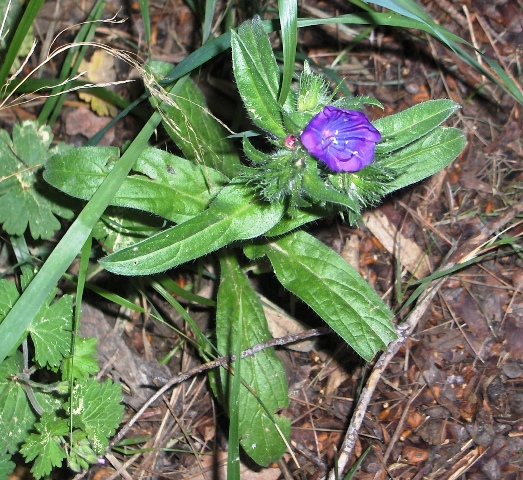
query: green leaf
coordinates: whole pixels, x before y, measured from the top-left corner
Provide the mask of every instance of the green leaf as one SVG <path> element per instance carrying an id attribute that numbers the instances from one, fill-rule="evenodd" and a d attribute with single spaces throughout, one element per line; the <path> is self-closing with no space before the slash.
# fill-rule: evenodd
<path id="1" fill-rule="evenodd" d="M 36 459 L 31 469 L 31 473 L 38 479 L 48 475 L 54 467 L 60 467 L 67 454 L 61 446 L 63 436 L 69 432 L 69 420 L 58 418 L 53 414 L 43 414 L 35 427 L 38 432 L 37 434 L 33 433 L 28 436 L 20 452 L 24 455 L 27 462 Z"/>
<path id="2" fill-rule="evenodd" d="M 127 209 L 120 207 L 109 207 L 104 214 L 93 230 L 93 237 L 98 240 L 105 251 L 111 253 L 134 244 L 149 237 L 153 234 L 158 232 L 167 223 L 159 217 L 152 216 L 147 213 L 136 210 Z"/>
<path id="3" fill-rule="evenodd" d="M 121 386 L 109 380 L 99 383 L 95 378 L 91 378 L 87 382 L 75 385 L 71 396 L 69 410 L 73 418 L 73 425 L 80 427 L 85 431 L 94 451 L 98 454 L 102 454 L 107 446 L 109 437 L 113 435 L 122 418 L 124 408 L 121 404 L 122 399 Z"/>
<path id="4" fill-rule="evenodd" d="M 212 198 L 227 179 L 217 171 L 207 167 L 195 165 L 190 161 L 155 148 L 145 148 L 139 156 L 133 168 L 136 174 L 126 178 L 111 201 L 111 205 L 137 209 L 156 214 L 177 223 L 181 223 L 204 210 Z M 49 159 L 43 178 L 53 186 L 73 196 L 86 200 L 90 199 L 112 169 L 118 157 L 118 150 L 113 147 L 86 147 L 75 149 Z"/>
<path id="5" fill-rule="evenodd" d="M 245 385 L 241 386 L 239 398 L 226 400 L 238 402 L 239 408 L 239 432 L 241 445 L 252 459 L 257 463 L 265 466 L 279 459 L 285 451 L 286 445 L 284 439 L 289 439 L 290 429 L 290 421 L 286 418 L 275 413 L 288 404 L 288 391 L 285 372 L 281 363 L 273 350 L 266 349 L 253 356 L 241 360 L 241 376 L 243 383 L 249 385 L 251 392 Z M 217 346 L 221 354 L 232 354 L 237 341 L 241 343 L 242 351 L 271 338 L 263 310 L 256 294 L 232 254 L 220 257 L 221 277 L 217 300 L 216 328 Z M 220 372 L 221 399 L 226 398 L 231 386 L 232 376 L 222 368 Z M 244 328 L 239 331 L 239 324 Z M 274 426 L 278 424 L 279 430 Z"/>
<path id="6" fill-rule="evenodd" d="M 86 338 L 76 337 L 74 352 L 73 356 L 65 359 L 61 368 L 62 378 L 65 382 L 72 378 L 81 381 L 85 381 L 91 375 L 96 374 L 99 370 L 97 359 L 97 351 L 96 347 L 97 343 L 97 339 L 88 337 Z"/>
<path id="7" fill-rule="evenodd" d="M 4 318 L 13 307 L 17 301 L 20 295 L 14 282 L 3 279 L 0 282 L 0 322 L 1 324 Z M 15 351 L 18 346 L 19 345 L 15 345 L 11 354 Z"/>
<path id="8" fill-rule="evenodd" d="M 34 320 L 27 330 L 29 332 L 35 348 L 35 360 L 42 367 L 46 366 L 57 367 L 70 352 L 72 340 L 73 297 L 69 295 L 64 295 L 53 303 L 49 304 L 46 303 L 42 306 Z M 50 296 L 54 298 L 54 291 Z"/>
<path id="9" fill-rule="evenodd" d="M 40 366 L 58 367 L 64 356 L 70 354 L 71 341 L 72 313 L 73 297 L 65 295 L 53 303 L 47 302 L 42 305 L 37 314 L 34 321 L 28 329 L 35 348 L 35 358 Z M 0 323 L 17 301 L 20 295 L 14 283 L 6 280 L 0 280 Z M 26 268 L 26 273 L 22 277 L 22 287 L 25 288 L 32 278 L 32 273 Z M 56 292 L 52 292 L 49 298 L 53 299 Z"/>
<path id="10" fill-rule="evenodd" d="M 431 131 L 452 115 L 460 106 L 452 100 L 444 99 L 423 102 L 396 114 L 385 117 L 372 122 L 375 127 L 379 130 L 382 136 L 382 140 L 376 145 L 376 155 L 386 154 L 399 149 L 417 140 Z"/>
<path id="11" fill-rule="evenodd" d="M 24 368 L 22 353 L 18 351 L 6 359 L 0 364 L 0 433 L 0 452 L 17 453 L 20 445 L 34 427 L 34 423 L 37 419 L 34 410 L 29 401 L 23 384 Z M 34 399 L 44 411 L 53 414 L 62 407 L 59 398 L 51 394 L 33 390 Z"/>
<path id="12" fill-rule="evenodd" d="M 103 267 L 112 272 L 125 275 L 146 275 L 160 272 L 210 253 L 235 241 L 254 238 L 263 234 L 277 223 L 283 215 L 284 206 L 280 204 L 272 204 L 261 202 L 252 190 L 242 185 L 231 184 L 223 189 L 212 203 L 209 208 L 194 218 L 151 237 L 130 247 L 114 253 L 100 260 Z"/>
<path id="13" fill-rule="evenodd" d="M 389 342 L 396 338 L 395 330 L 391 322 L 392 314 L 374 290 L 346 261 L 320 241 L 304 232 L 298 230 L 274 242 L 245 248 L 246 255 L 251 258 L 267 255 L 281 284 L 287 289 L 306 303 L 363 358 L 368 361 L 372 360 L 377 351 L 387 346 Z"/>
<path id="14" fill-rule="evenodd" d="M 354 198 L 346 194 L 340 192 L 331 187 L 319 176 L 319 172 L 313 160 L 309 158 L 304 159 L 310 166 L 304 174 L 303 176 L 302 185 L 303 191 L 317 204 L 322 205 L 326 202 L 346 207 L 359 216 L 359 214 L 361 208 Z"/>
<path id="15" fill-rule="evenodd" d="M 331 206 L 321 206 L 315 205 L 309 208 L 297 209 L 292 216 L 286 216 L 280 220 L 279 223 L 263 234 L 268 237 L 273 237 L 282 235 L 294 230 L 308 223 L 316 221 L 334 213 L 334 210 L 329 207 Z"/>
<path id="16" fill-rule="evenodd" d="M 67 231 L 53 249 L 33 280 L 23 293 L 20 299 L 13 307 L 0 325 L 0 362 L 8 355 L 19 342 L 28 326 L 36 316 L 41 306 L 46 300 L 51 291 L 55 289 L 57 284 L 83 247 L 90 236 L 94 227 L 123 181 L 127 176 L 137 158 L 160 121 L 160 115 L 155 113 L 138 134 L 122 156 L 120 160 L 97 190 L 90 201 L 82 210 Z"/>
<path id="17" fill-rule="evenodd" d="M 405 172 L 386 186 L 389 193 L 422 180 L 439 171 L 448 165 L 461 153 L 465 146 L 466 140 L 464 133 L 458 129 L 442 127 L 438 127 L 426 136 L 402 149 L 396 152 L 385 160 L 380 161 L 380 165 L 392 170 Z"/>
<path id="18" fill-rule="evenodd" d="M 178 93 L 170 99 L 170 105 L 162 110 L 162 122 L 167 132 L 183 153 L 186 158 L 197 164 L 205 165 L 221 172 L 230 178 L 237 175 L 241 166 L 238 154 L 232 141 L 227 138 L 229 132 L 210 113 L 206 104 L 205 98 L 200 90 L 192 80 L 187 77 Z M 168 73 L 172 66 L 166 63 L 154 62 L 148 65 L 155 71 L 163 70 L 163 74 Z M 155 92 L 151 91 L 153 98 Z"/>
<path id="19" fill-rule="evenodd" d="M 70 448 L 68 462 L 68 466 L 74 471 L 79 472 L 83 469 L 87 469 L 90 464 L 97 463 L 99 456 L 95 454 L 84 431 L 79 430 L 73 431 L 73 436 L 70 442 Z"/>
<path id="20" fill-rule="evenodd" d="M 238 89 L 249 116 L 257 126 L 269 132 L 274 136 L 282 138 L 287 136 L 282 124 L 282 118 L 278 98 L 280 82 L 280 73 L 270 44 L 259 17 L 255 17 L 252 21 L 245 22 L 239 27 L 238 33 L 231 31 L 231 43 L 234 74 Z"/>
<path id="21" fill-rule="evenodd" d="M 16 465 L 15 464 L 11 459 L 11 455 L 7 454 L 0 454 L 0 479 L 2 480 L 6 480 L 11 477 L 8 476 L 14 471 Z"/>
<path id="22" fill-rule="evenodd" d="M 49 150 L 53 137 L 50 127 L 40 126 L 34 121 L 26 121 L 14 125 L 12 139 L 5 130 L 0 130 L 0 222 L 7 233 L 19 236 L 23 234 L 29 225 L 31 236 L 35 239 L 41 238 L 49 240 L 60 227 L 60 223 L 55 215 L 68 219 L 72 217 L 72 211 L 61 204 L 59 198 L 40 178 L 40 170 L 50 156 L 57 152 L 57 148 Z"/>
<path id="23" fill-rule="evenodd" d="M 12 377 L 23 372 L 23 361 L 21 352 L 16 352 L 13 356 L 9 357 L 0 364 L 0 431 L 3 433 L 0 436 L 0 452 L 16 453 L 19 449 L 19 445 L 26 437 L 36 421 L 36 417 L 21 384 L 12 380 Z"/>

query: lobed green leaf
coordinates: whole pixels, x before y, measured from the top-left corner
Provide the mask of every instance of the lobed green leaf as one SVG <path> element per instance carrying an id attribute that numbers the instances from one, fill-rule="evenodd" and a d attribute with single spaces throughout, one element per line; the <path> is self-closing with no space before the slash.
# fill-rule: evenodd
<path id="1" fill-rule="evenodd" d="M 85 382 L 74 386 L 70 401 L 69 410 L 75 425 L 80 426 L 85 431 L 94 451 L 99 455 L 103 453 L 108 444 L 108 438 L 113 435 L 121 420 L 123 414 L 124 408 L 121 403 L 122 399 L 121 385 L 113 383 L 111 380 L 107 380 L 100 384 L 96 378 L 91 378 Z"/>
<path id="2" fill-rule="evenodd" d="M 40 126 L 34 121 L 26 121 L 13 126 L 12 140 L 6 130 L 0 130 L 0 222 L 7 233 L 18 236 L 22 235 L 29 225 L 31 236 L 35 239 L 42 238 L 48 240 L 61 225 L 55 215 L 65 218 L 71 218 L 73 214 L 71 210 L 65 207 L 57 196 L 40 178 L 41 168 L 52 155 L 64 145 L 49 149 L 53 136 L 49 127 Z"/>
<path id="3" fill-rule="evenodd" d="M 50 474 L 53 468 L 61 466 L 63 461 L 66 457 L 66 453 L 61 444 L 63 440 L 62 437 L 69 432 L 69 421 L 66 419 L 62 419 L 53 414 L 46 413 L 42 415 L 39 422 L 35 426 L 38 433 L 31 433 L 27 438 L 20 452 L 22 453 L 27 461 L 35 460 L 34 464 L 31 469 L 31 473 L 38 479 Z"/>

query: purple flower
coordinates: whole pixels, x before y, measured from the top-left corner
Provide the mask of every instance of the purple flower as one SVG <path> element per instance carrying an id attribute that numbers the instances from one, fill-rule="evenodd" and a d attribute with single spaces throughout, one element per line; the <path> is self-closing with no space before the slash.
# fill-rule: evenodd
<path id="1" fill-rule="evenodd" d="M 379 132 L 369 121 L 363 113 L 352 110 L 348 110 L 330 106 L 326 106 L 309 122 L 301 135 L 301 141 L 309 153 L 326 163 L 328 167 L 335 171 L 355 172 L 360 170 L 372 162 L 375 150 L 375 144 L 381 140 L 381 136 Z"/>

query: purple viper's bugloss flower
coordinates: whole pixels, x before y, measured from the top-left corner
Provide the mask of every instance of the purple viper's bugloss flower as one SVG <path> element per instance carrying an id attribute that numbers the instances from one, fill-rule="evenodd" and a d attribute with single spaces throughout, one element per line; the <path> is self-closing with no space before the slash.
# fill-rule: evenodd
<path id="1" fill-rule="evenodd" d="M 326 163 L 328 167 L 337 172 L 357 172 L 372 162 L 374 155 L 376 143 L 382 139 L 378 130 L 371 124 L 366 116 L 361 112 L 339 108 L 331 106 L 326 106 L 310 121 L 301 134 L 301 142 L 309 153 Z"/>

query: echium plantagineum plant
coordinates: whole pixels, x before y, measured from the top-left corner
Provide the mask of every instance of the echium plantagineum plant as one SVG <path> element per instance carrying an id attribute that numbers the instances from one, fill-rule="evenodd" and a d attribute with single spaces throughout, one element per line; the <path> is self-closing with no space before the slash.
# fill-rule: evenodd
<path id="1" fill-rule="evenodd" d="M 215 252 L 221 266 L 216 311 L 216 353 L 220 355 L 238 353 L 271 337 L 260 301 L 240 266 L 238 258 L 240 250 L 251 260 L 267 257 L 280 284 L 312 308 L 355 351 L 368 361 L 396 337 L 391 312 L 374 290 L 344 259 L 299 227 L 307 223 L 338 212 L 354 225 L 365 207 L 376 205 L 388 194 L 423 179 L 447 166 L 463 149 L 466 141 L 460 130 L 440 126 L 459 106 L 450 100 L 433 100 L 372 122 L 362 113 L 363 106 L 381 107 L 378 100 L 368 97 L 335 99 L 324 79 L 305 64 L 297 85 L 284 99 L 280 99 L 281 78 L 279 68 L 260 18 L 245 22 L 231 37 L 234 76 L 245 107 L 254 124 L 264 132 L 271 147 L 268 152 L 256 149 L 246 135 L 242 146 L 248 161 L 242 166 L 233 144 L 218 124 L 205 112 L 203 96 L 188 78 L 175 85 L 176 104 L 162 109 L 165 128 L 186 158 L 182 158 L 154 148 L 145 149 L 136 162 L 133 175 L 127 178 L 112 200 L 114 205 L 137 209 L 162 216 L 176 225 L 137 242 L 117 243 L 103 242 L 115 251 L 99 261 L 108 271 L 124 275 L 152 275 Z M 245 451 L 261 466 L 277 460 L 285 451 L 291 422 L 277 412 L 288 403 L 285 373 L 273 351 L 265 350 L 231 365 L 239 375 L 232 376 L 224 370 L 210 378 L 213 389 L 238 428 L 237 435 Z M 73 150 L 51 157 L 44 174 L 46 181 L 68 193 L 88 200 L 118 157 L 117 149 L 87 147 Z M 75 168 L 82 176 L 70 175 Z M 155 64 L 156 73 L 164 67 Z"/>

